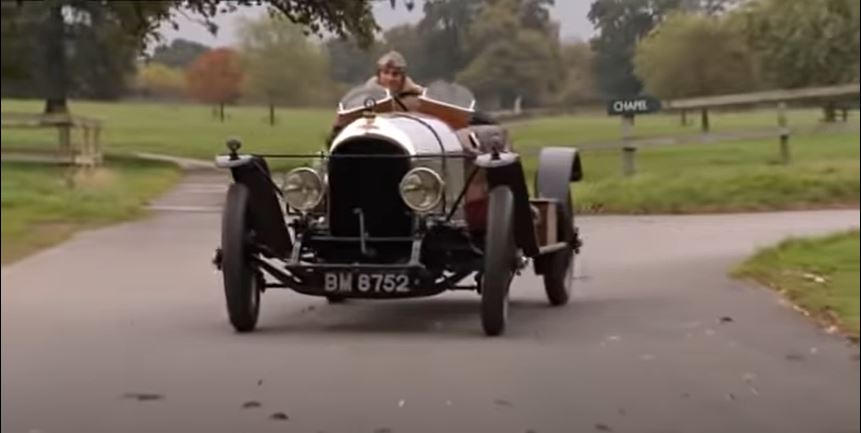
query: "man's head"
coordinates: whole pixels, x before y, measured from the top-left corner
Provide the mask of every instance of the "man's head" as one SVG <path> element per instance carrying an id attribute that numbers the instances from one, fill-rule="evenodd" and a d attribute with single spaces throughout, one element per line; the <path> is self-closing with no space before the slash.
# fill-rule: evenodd
<path id="1" fill-rule="evenodd" d="M 394 92 L 400 91 L 403 87 L 405 81 L 407 64 L 403 56 L 396 51 L 389 51 L 380 58 L 377 63 L 377 80 L 380 85 Z"/>

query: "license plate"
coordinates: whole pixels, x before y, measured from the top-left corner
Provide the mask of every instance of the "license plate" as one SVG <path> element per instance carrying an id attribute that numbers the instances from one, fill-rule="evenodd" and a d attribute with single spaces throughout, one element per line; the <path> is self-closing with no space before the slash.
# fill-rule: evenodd
<path id="1" fill-rule="evenodd" d="M 400 273 L 374 272 L 364 273 L 342 272 L 326 272 L 324 275 L 324 290 L 328 293 L 352 293 L 356 292 L 361 293 L 382 293 L 389 294 L 409 292 L 409 279 L 407 275 Z"/>

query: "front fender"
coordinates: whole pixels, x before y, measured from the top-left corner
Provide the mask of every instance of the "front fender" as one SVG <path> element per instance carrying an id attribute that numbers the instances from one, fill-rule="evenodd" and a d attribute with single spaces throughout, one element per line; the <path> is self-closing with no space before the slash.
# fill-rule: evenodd
<path id="1" fill-rule="evenodd" d="M 266 247 L 270 251 L 282 257 L 288 256 L 292 248 L 292 242 L 277 195 L 277 188 L 271 178 L 270 171 L 266 162 L 263 158 L 251 155 L 242 155 L 237 159 L 217 157 L 216 166 L 230 168 L 234 182 L 244 184 L 249 190 L 249 210 L 248 221 L 256 235 L 255 242 Z"/>
<path id="2" fill-rule="evenodd" d="M 515 238 L 517 244 L 529 258 L 538 255 L 538 248 L 531 206 L 529 200 L 529 194 L 522 165 L 519 156 L 512 152 L 497 153 L 483 154 L 476 158 L 475 164 L 485 170 L 489 189 L 499 185 L 504 185 L 510 188 L 513 194 L 514 198 Z"/>
<path id="3" fill-rule="evenodd" d="M 570 188 L 572 182 L 580 181 L 583 176 L 582 166 L 577 149 L 568 147 L 548 147 L 542 149 L 539 155 L 535 184 L 535 192 L 539 198 L 553 199 L 559 202 L 557 219 L 559 223 L 557 235 L 559 239 L 571 243 L 578 243 L 576 228 L 574 222 L 574 204 Z M 540 274 L 544 273 L 547 258 L 539 257 L 534 262 L 536 273 Z"/>

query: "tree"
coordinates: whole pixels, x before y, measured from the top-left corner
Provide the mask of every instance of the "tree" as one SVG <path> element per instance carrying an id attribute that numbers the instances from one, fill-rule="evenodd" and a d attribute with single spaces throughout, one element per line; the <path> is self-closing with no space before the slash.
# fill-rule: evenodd
<path id="1" fill-rule="evenodd" d="M 136 80 L 136 86 L 139 92 L 144 95 L 160 98 L 170 98 L 175 99 L 184 97 L 186 93 L 186 87 L 185 76 L 182 70 L 170 67 L 160 63 L 152 62 L 139 68 Z"/>
<path id="2" fill-rule="evenodd" d="M 155 48 L 151 60 L 169 67 L 176 68 L 185 68 L 197 59 L 201 55 L 208 51 L 210 48 L 203 44 L 181 38 L 177 38 L 172 41 L 170 45 L 160 45 Z"/>
<path id="3" fill-rule="evenodd" d="M 636 75 L 643 81 L 648 92 L 662 98 L 675 98 L 713 95 L 746 91 L 752 89 L 755 83 L 753 57 L 744 37 L 726 24 L 720 17 L 676 13 L 669 17 L 638 44 L 634 61 Z"/>
<path id="4" fill-rule="evenodd" d="M 331 38 L 326 41 L 324 45 L 328 58 L 330 79 L 336 82 L 351 85 L 359 84 L 367 79 L 369 75 L 373 73 L 375 60 L 382 54 L 385 47 L 382 43 L 377 43 L 365 49 L 361 49 L 355 42 L 337 38 Z"/>
<path id="5" fill-rule="evenodd" d="M 216 13 L 233 11 L 238 7 L 264 3 L 268 5 L 271 12 L 299 24 L 309 32 L 319 33 L 325 30 L 341 37 L 352 36 L 364 47 L 373 41 L 373 35 L 379 28 L 372 15 L 372 0 L 331 0 L 323 2 L 312 0 L 236 0 L 229 2 L 214 0 L 109 1 L 105 0 L 48 0 L 37 2 L 21 0 L 14 2 L 16 13 L 9 13 L 11 2 L 3 2 L 4 31 L 12 29 L 2 36 L 18 39 L 30 38 L 42 47 L 42 65 L 31 74 L 40 76 L 42 84 L 39 88 L 46 101 L 45 112 L 67 112 L 67 103 L 69 73 L 65 46 L 68 37 L 66 18 L 81 11 L 88 12 L 98 9 L 122 30 L 122 36 L 141 50 L 150 42 L 158 39 L 157 30 L 160 24 L 167 21 L 177 26 L 170 13 L 181 7 L 204 17 L 204 23 L 214 32 L 217 28 L 211 20 Z M 36 31 L 18 31 L 26 26 L 5 25 L 9 20 L 26 19 L 29 15 Z M 412 1 L 405 0 L 408 9 L 412 8 Z M 396 0 L 390 0 L 391 6 L 395 6 Z"/>
<path id="6" fill-rule="evenodd" d="M 246 88 L 248 96 L 261 100 L 291 105 L 309 105 L 334 102 L 331 82 L 328 78 L 328 60 L 323 48 L 310 42 L 299 26 L 285 20 L 267 17 L 257 21 L 244 21 L 240 27 L 241 47 L 244 65 L 247 72 Z"/>
<path id="7" fill-rule="evenodd" d="M 510 106 L 520 97 L 525 105 L 537 105 L 547 101 L 550 96 L 561 89 L 564 73 L 559 54 L 558 38 L 552 31 L 553 26 L 547 22 L 543 29 L 527 28 L 521 20 L 525 16 L 520 13 L 524 0 L 498 0 L 486 5 L 480 12 L 470 29 L 470 51 L 475 55 L 464 70 L 459 73 L 456 78 L 472 89 L 487 108 L 495 106 Z"/>
<path id="8" fill-rule="evenodd" d="M 632 59 L 636 43 L 650 32 L 663 18 L 665 14 L 681 5 L 682 0 L 594 0 L 590 7 L 588 18 L 594 25 L 598 34 L 591 42 L 593 48 L 596 53 L 595 65 L 598 84 L 603 94 L 610 97 L 635 95 L 640 92 L 642 85 L 633 72 Z"/>
<path id="9" fill-rule="evenodd" d="M 599 95 L 596 86 L 596 79 L 594 71 L 595 54 L 587 42 L 576 42 L 563 45 L 561 51 L 566 76 L 559 102 L 564 105 L 572 105 L 597 102 Z"/>
<path id="10" fill-rule="evenodd" d="M 218 48 L 199 57 L 186 71 L 186 85 L 191 96 L 201 102 L 223 104 L 235 102 L 240 95 L 240 87 L 243 76 L 240 66 L 240 60 L 238 55 L 234 50 L 227 48 Z"/>
<path id="11" fill-rule="evenodd" d="M 857 80 L 861 49 L 859 42 L 859 2 L 851 0 L 823 0 L 812 2 L 801 0 L 756 0 L 737 13 L 736 22 L 745 29 L 748 39 L 758 53 L 765 79 L 774 86 L 785 88 L 840 84 Z"/>
<path id="12" fill-rule="evenodd" d="M 421 75 L 426 79 L 439 79 L 452 80 L 468 63 L 475 54 L 468 51 L 469 41 L 469 31 L 480 9 L 487 2 L 482 0 L 429 0 L 423 5 L 424 16 L 416 27 L 416 32 L 422 37 L 421 58 L 426 59 L 421 65 Z M 387 36 L 386 40 L 391 41 L 394 39 Z"/>
<path id="13" fill-rule="evenodd" d="M 78 9 L 55 9 L 55 2 L 36 3 L 30 7 L 19 7 L 4 1 L 3 6 L 3 22 L 4 34 L 2 38 L 4 60 L 3 83 L 4 95 L 27 97 L 48 97 L 47 111 L 62 111 L 65 94 L 79 97 L 101 99 L 114 99 L 124 94 L 133 75 L 136 53 L 135 44 L 126 35 L 121 23 L 112 15 L 90 3 L 82 3 Z M 61 45 L 56 45 L 55 37 L 60 37 Z"/>

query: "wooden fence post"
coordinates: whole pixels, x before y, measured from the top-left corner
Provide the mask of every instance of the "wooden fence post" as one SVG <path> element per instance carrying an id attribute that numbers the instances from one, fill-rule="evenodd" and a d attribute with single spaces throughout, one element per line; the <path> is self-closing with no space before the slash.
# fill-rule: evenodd
<path id="1" fill-rule="evenodd" d="M 624 176 L 631 176 L 635 174 L 636 170 L 636 154 L 637 148 L 631 142 L 633 135 L 633 121 L 634 115 L 624 115 L 621 117 L 622 121 L 621 127 L 623 144 L 622 149 L 622 170 Z"/>
<path id="2" fill-rule="evenodd" d="M 786 102 L 778 102 L 778 116 L 779 136 L 780 146 L 781 162 L 784 164 L 788 164 L 791 159 L 791 155 L 789 145 L 789 128 L 787 127 L 786 106 Z"/>
<path id="3" fill-rule="evenodd" d="M 702 108 L 701 111 L 701 129 L 703 133 L 708 133 L 710 129 L 708 110 L 707 108 Z"/>

